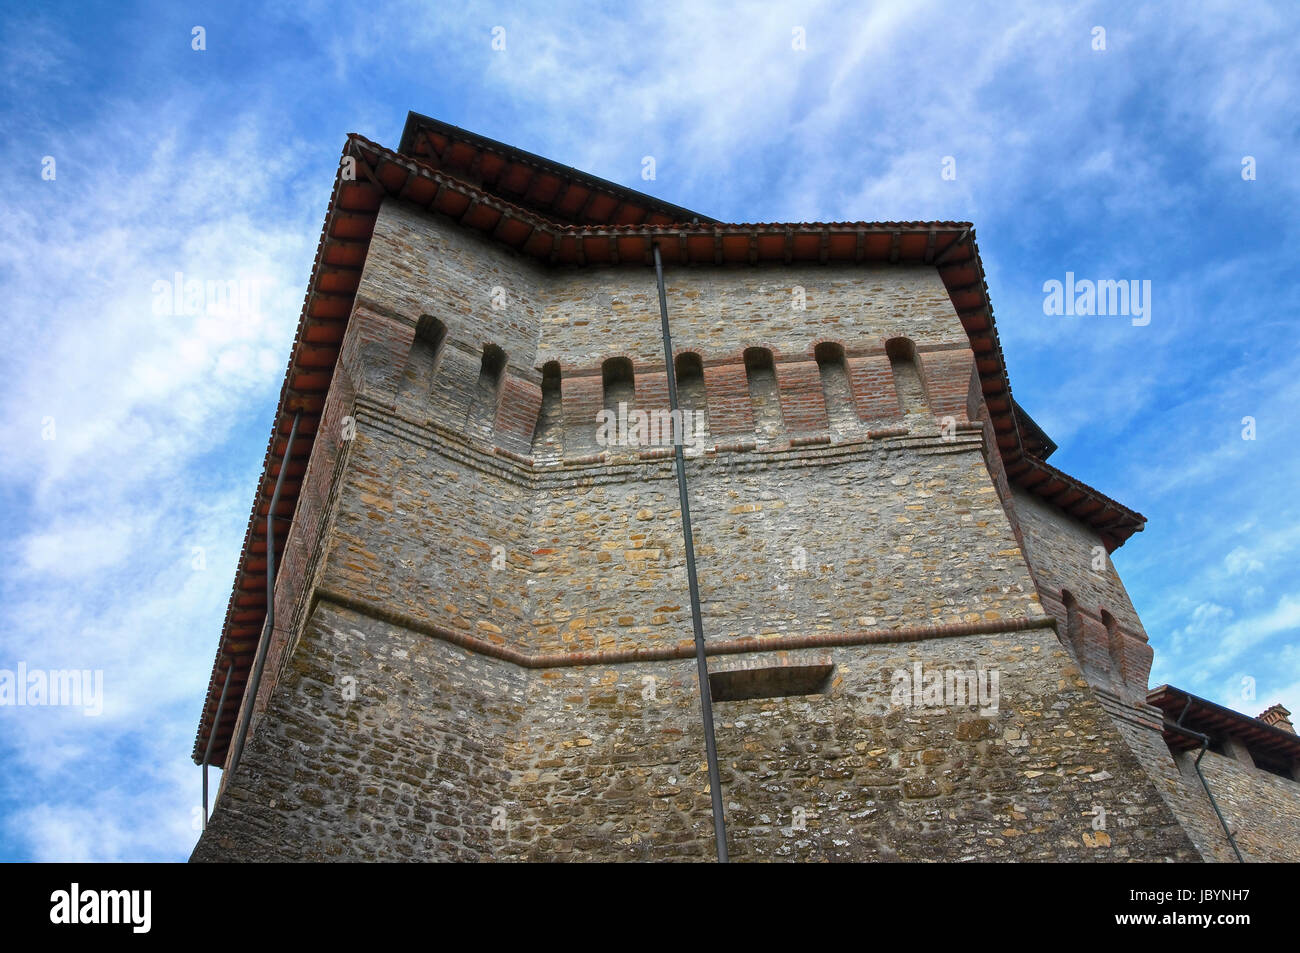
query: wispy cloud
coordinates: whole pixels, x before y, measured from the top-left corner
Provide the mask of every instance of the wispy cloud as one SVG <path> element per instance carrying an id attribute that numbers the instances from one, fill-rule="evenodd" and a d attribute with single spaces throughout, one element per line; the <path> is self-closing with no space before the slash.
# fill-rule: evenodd
<path id="1" fill-rule="evenodd" d="M 0 819 L 2 853 L 43 859 L 175 859 L 186 849 L 197 791 L 189 747 L 244 528 L 251 492 L 292 333 L 329 180 L 320 183 L 316 210 L 285 204 L 282 176 L 291 157 L 263 118 L 251 114 L 212 141 L 181 143 L 193 120 L 184 95 L 158 103 L 154 116 L 120 116 L 79 130 L 103 157 L 97 166 L 60 151 L 56 179 L 42 182 L 29 145 L 7 145 L 7 162 L 32 168 L 31 185 L 12 197 L 0 226 L 0 286 L 7 301 L 7 346 L 0 358 L 0 437 L 9 451 L 0 460 L 0 486 L 23 507 L 5 516 L 1 666 L 102 671 L 105 697 L 102 716 L 49 708 L 0 708 L 0 748 L 9 768 L 0 784 L 0 799 L 26 805 Z M 154 283 L 176 281 L 176 273 L 201 280 L 259 282 L 263 289 L 257 314 L 216 313 L 205 303 L 193 313 L 155 313 Z"/>

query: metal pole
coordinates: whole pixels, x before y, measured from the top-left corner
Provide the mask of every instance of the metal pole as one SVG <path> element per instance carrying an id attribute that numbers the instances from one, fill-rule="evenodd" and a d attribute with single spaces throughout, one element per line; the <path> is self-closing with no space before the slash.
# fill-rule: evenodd
<path id="1" fill-rule="evenodd" d="M 229 659 L 227 663 L 227 670 L 215 715 L 210 729 L 208 742 L 206 747 L 202 766 L 203 770 L 203 829 L 206 830 L 206 822 L 209 816 L 208 807 L 208 768 L 210 764 L 217 730 L 222 716 L 227 693 L 233 672 L 233 659 Z"/>
<path id="2" fill-rule="evenodd" d="M 1193 699 L 1189 698 L 1177 722 L 1173 727 L 1184 734 L 1197 738 L 1201 742 L 1201 747 L 1193 764 L 1194 769 L 1200 780 L 1211 805 L 1214 810 L 1237 859 L 1241 863 L 1245 862 L 1230 828 L 1209 788 L 1208 782 L 1200 768 L 1200 762 L 1210 743 L 1209 736 L 1183 726 L 1183 721 L 1192 704 Z"/>
<path id="3" fill-rule="evenodd" d="M 679 411 L 674 362 L 661 257 L 658 245 L 653 244 L 653 255 L 657 280 L 671 417 L 677 422 L 674 434 L 675 461 L 691 607 L 703 723 L 711 794 L 717 858 L 720 863 L 728 862 L 726 831 L 711 704 L 711 694 L 706 657 L 684 462 L 682 425 Z"/>
<path id="4" fill-rule="evenodd" d="M 300 412 L 296 412 L 267 514 L 267 604 L 266 619 L 259 643 L 250 679 L 245 691 L 244 715 L 235 738 L 235 747 L 229 765 L 229 773 L 233 774 L 240 758 L 253 712 L 268 647 L 273 633 L 274 617 L 274 594 L 275 572 L 274 533 L 273 520 L 300 419 Z"/>

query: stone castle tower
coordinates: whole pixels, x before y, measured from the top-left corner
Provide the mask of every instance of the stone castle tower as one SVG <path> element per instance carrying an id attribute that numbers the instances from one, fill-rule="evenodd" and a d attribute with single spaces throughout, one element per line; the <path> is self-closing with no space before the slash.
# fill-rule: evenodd
<path id="1" fill-rule="evenodd" d="M 223 765 L 222 789 L 193 859 L 626 860 L 712 859 L 713 833 L 672 445 L 603 437 L 602 410 L 628 422 L 669 408 L 651 247 L 663 257 L 681 406 L 700 415 L 685 454 L 730 854 L 735 860 L 1202 859 L 1228 849 L 1196 782 L 1169 751 L 1162 709 L 1145 701 L 1152 649 L 1108 554 L 1143 526 L 1143 517 L 1046 462 L 1055 446 L 1012 399 L 972 227 L 962 222 L 729 225 L 413 113 L 396 152 L 350 135 L 327 216 L 195 745 L 195 761 Z"/>

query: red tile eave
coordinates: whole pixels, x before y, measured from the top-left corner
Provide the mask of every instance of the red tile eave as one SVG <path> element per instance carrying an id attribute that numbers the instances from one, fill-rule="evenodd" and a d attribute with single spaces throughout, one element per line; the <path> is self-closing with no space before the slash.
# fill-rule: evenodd
<path id="1" fill-rule="evenodd" d="M 1011 389 L 988 293 L 985 275 L 972 228 L 968 240 L 956 246 L 937 266 L 956 311 L 970 339 L 983 392 L 1008 478 L 1015 484 L 1038 495 L 1099 531 L 1108 552 L 1112 552 L 1143 527 L 1146 518 L 1033 455 L 1026 449 L 1012 399 Z"/>
<path id="2" fill-rule="evenodd" d="M 712 223 L 713 219 L 543 157 L 411 111 L 407 118 L 397 152 L 420 160 L 430 167 L 444 170 L 466 182 L 500 196 L 515 195 L 522 204 L 535 204 L 555 214 L 578 220 L 579 224 L 610 222 L 637 224 L 698 221 Z"/>
<path id="3" fill-rule="evenodd" d="M 1177 723 L 1182 716 L 1182 726 L 1202 734 L 1235 736 L 1253 749 L 1279 756 L 1283 761 L 1300 760 L 1300 737 L 1285 730 L 1168 685 L 1163 685 L 1148 692 L 1147 702 L 1163 710 L 1168 723 Z M 1198 741 L 1170 727 L 1165 727 L 1164 738 L 1171 747 L 1186 750 L 1200 747 Z"/>
<path id="4" fill-rule="evenodd" d="M 1045 473 L 1080 495 L 1070 503 L 1076 515 L 1100 529 L 1109 550 L 1141 527 L 1141 517 L 1023 451 L 1011 404 L 1010 391 L 972 225 L 963 222 L 741 223 L 669 223 L 578 226 L 555 222 L 423 162 L 351 134 L 342 153 L 357 160 L 356 180 L 336 179 L 312 271 L 239 564 L 193 752 L 195 763 L 201 763 L 225 673 L 221 658 L 228 653 L 236 664 L 213 755 L 214 764 L 223 760 L 266 611 L 265 515 L 295 411 L 303 414 L 277 512 L 277 558 L 288 535 L 300 485 L 352 307 L 379 207 L 386 196 L 452 218 L 527 256 L 554 266 L 650 264 L 656 242 L 667 265 L 787 263 L 796 262 L 908 263 L 936 265 L 969 337 L 1000 449 L 1013 483 L 1028 480 L 1032 490 Z"/>

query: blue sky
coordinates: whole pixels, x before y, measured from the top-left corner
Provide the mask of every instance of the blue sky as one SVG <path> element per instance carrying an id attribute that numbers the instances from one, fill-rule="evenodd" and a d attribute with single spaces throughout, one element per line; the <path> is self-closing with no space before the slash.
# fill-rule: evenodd
<path id="1" fill-rule="evenodd" d="M 1176 4 L 873 4 L 709 5 L 693 0 L 640 5 L 476 5 L 450 13 L 443 4 L 221 3 L 9 4 L 0 15 L 0 148 L 6 165 L 0 233 L 0 435 L 0 667 L 103 669 L 104 712 L 0 707 L 0 859 L 182 860 L 193 846 L 200 777 L 188 754 L 343 136 L 354 131 L 394 148 L 410 108 L 729 221 L 968 220 L 975 222 L 1015 396 L 1061 447 L 1051 462 L 1147 515 L 1149 525 L 1114 556 L 1157 652 L 1152 685 L 1169 682 L 1255 715 L 1277 700 L 1300 713 L 1300 354 L 1294 277 L 1300 52 L 1294 4 Z M 1045 316 L 1042 283 L 1065 276 L 1151 280 L 1152 318 Z M 151 287 L 177 273 L 260 284 L 258 315 L 154 315 Z M 644 155 L 656 157 L 656 181 L 640 180 Z M 190 49 L 193 26 L 206 28 L 206 50 Z M 1241 439 L 1245 416 L 1255 417 L 1257 440 Z M 1242 179 L 1243 156 L 1255 157 L 1256 179 Z M 1093 50 L 1093 27 L 1105 27 L 1106 50 Z M 944 156 L 956 159 L 956 179 L 940 176 Z M 496 26 L 505 27 L 505 51 L 491 49 Z M 42 179 L 43 157 L 55 158 L 55 179 Z"/>

